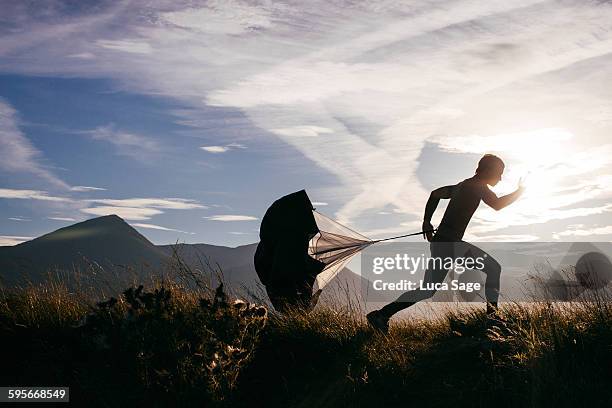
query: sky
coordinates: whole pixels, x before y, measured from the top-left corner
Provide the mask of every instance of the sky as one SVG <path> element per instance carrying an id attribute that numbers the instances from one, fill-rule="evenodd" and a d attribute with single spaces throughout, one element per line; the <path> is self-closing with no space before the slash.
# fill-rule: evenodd
<path id="1" fill-rule="evenodd" d="M 201 242 L 233 246 L 257 242 L 259 224 L 268 205 L 281 196 L 305 187 L 318 210 L 374 239 L 419 230 L 428 193 L 438 186 L 454 184 L 471 176 L 483 153 L 499 154 L 507 164 L 503 180 L 493 190 L 500 195 L 513 191 L 520 177 L 527 176 L 527 191 L 520 201 L 499 212 L 480 205 L 464 238 L 475 241 L 609 241 L 612 236 L 610 217 L 612 209 L 612 4 L 601 1 L 308 1 L 26 1 L 0 0 L 0 191 L 0 245 L 12 245 L 91 217 L 117 213 L 156 244 Z M 442 216 L 443 205 L 434 218 L 434 226 Z"/>

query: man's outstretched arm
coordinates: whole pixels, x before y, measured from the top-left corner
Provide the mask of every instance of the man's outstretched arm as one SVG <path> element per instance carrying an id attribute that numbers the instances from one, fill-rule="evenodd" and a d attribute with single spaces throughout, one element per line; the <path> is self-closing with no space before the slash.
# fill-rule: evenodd
<path id="1" fill-rule="evenodd" d="M 502 209 L 516 201 L 522 194 L 524 190 L 524 185 L 523 187 L 522 181 L 519 181 L 519 185 L 515 191 L 509 194 L 505 195 L 501 197 L 497 197 L 488 187 L 485 187 L 485 192 L 482 199 L 486 204 L 497 211 Z"/>
<path id="2" fill-rule="evenodd" d="M 433 227 L 431 224 L 431 220 L 434 213 L 439 203 L 440 199 L 450 199 L 452 195 L 453 190 L 456 186 L 444 186 L 432 191 L 426 205 L 425 210 L 423 225 L 422 227 L 424 232 L 423 237 L 429 241 L 431 241 L 433 234 Z"/>

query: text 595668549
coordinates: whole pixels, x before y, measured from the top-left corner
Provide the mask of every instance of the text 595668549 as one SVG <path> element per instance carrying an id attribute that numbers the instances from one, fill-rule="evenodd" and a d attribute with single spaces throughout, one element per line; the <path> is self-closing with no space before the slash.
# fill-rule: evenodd
<path id="1" fill-rule="evenodd" d="M 0 387 L 0 402 L 69 402 L 69 391 L 68 387 L 48 387 L 16 386 L 14 387 Z"/>

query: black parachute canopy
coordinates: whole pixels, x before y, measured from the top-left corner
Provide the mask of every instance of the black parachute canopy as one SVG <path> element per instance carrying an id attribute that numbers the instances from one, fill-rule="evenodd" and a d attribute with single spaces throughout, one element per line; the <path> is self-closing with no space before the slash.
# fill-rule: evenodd
<path id="1" fill-rule="evenodd" d="M 260 240 L 254 258 L 255 268 L 260 279 L 265 286 L 269 296 L 275 307 L 281 303 L 297 305 L 309 303 L 315 281 L 321 289 L 344 267 L 351 257 L 374 241 L 345 227 L 315 211 L 305 190 L 301 190 L 276 200 L 265 213 L 260 228 Z"/>

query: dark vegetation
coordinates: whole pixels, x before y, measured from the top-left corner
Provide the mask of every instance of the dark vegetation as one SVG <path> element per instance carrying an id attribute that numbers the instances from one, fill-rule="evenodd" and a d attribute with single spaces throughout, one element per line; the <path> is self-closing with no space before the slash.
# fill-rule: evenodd
<path id="1" fill-rule="evenodd" d="M 58 282 L 2 290 L 0 298 L 1 385 L 69 385 L 74 406 L 246 406 L 250 407 L 387 406 L 497 406 L 610 406 L 612 402 L 612 309 L 609 303 L 597 299 L 582 303 L 510 305 L 504 307 L 505 324 L 488 322 L 481 309 L 451 313 L 436 320 L 397 321 L 388 336 L 371 332 L 360 313 L 353 307 L 319 308 L 307 316 L 297 311 L 282 317 L 260 305 L 230 298 L 222 288 L 211 289 L 194 278 L 191 284 L 162 282 L 130 287 L 121 294 L 100 300 L 93 293 Z"/>

